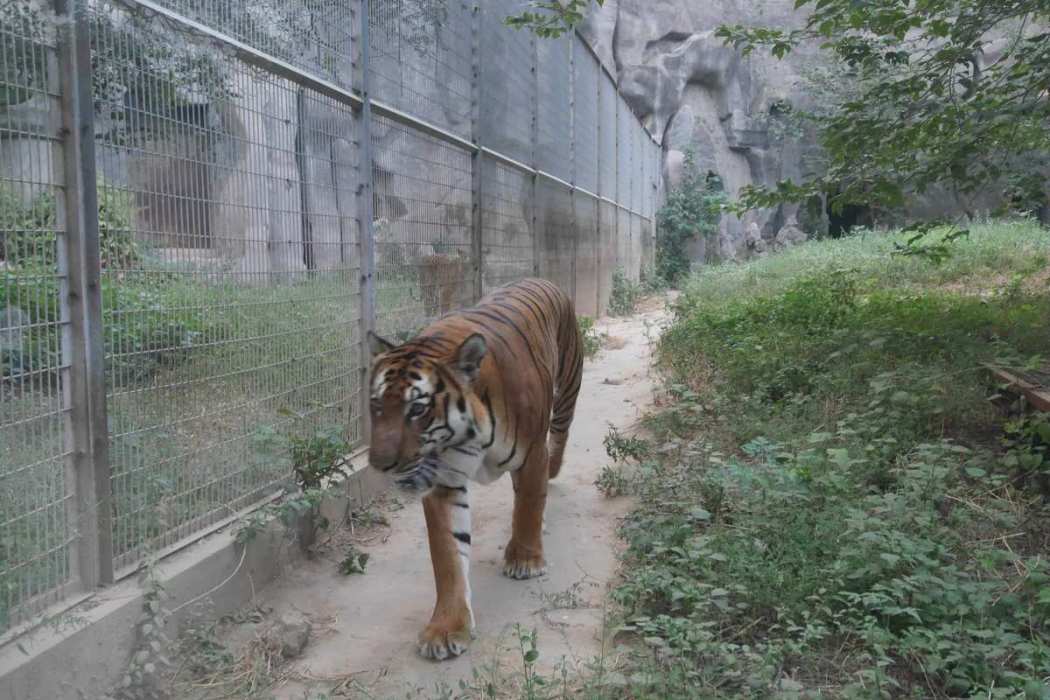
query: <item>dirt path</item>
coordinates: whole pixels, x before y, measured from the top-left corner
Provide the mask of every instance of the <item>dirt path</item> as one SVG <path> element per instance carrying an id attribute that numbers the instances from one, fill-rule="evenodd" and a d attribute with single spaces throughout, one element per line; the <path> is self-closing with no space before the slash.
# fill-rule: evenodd
<path id="1" fill-rule="evenodd" d="M 260 604 L 279 613 L 296 610 L 322 622 L 306 650 L 284 676 L 290 678 L 274 689 L 276 698 L 299 699 L 334 690 L 333 696 L 401 698 L 414 691 L 425 697 L 442 682 L 454 687 L 474 669 L 495 662 L 519 663 L 514 623 L 537 628 L 542 661 L 549 665 L 564 657 L 570 662 L 589 660 L 602 651 L 605 592 L 617 566 L 615 529 L 628 504 L 625 499 L 606 500 L 592 484 L 607 460 L 602 443 L 610 424 L 627 429 L 639 419 L 653 397 L 648 369 L 650 346 L 647 329 L 665 318 L 661 303 L 649 303 L 649 309 L 628 320 L 609 320 L 598 326 L 612 338 L 611 346 L 587 364 L 562 475 L 550 484 L 545 542 L 549 574 L 529 581 L 513 581 L 501 576 L 502 549 L 509 536 L 512 491 L 509 479 L 473 488 L 473 561 L 471 579 L 478 629 L 471 651 L 455 660 L 437 663 L 418 657 L 414 639 L 431 614 L 434 592 L 422 511 L 417 502 L 405 502 L 404 508 L 387 513 L 390 522 L 389 537 L 371 547 L 366 575 L 340 576 L 331 557 L 311 560 L 262 594 Z"/>

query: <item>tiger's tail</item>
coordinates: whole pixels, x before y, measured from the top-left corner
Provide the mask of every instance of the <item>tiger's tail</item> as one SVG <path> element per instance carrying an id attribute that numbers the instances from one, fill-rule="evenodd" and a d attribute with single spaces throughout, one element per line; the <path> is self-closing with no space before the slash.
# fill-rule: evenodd
<path id="1" fill-rule="evenodd" d="M 572 301 L 568 297 L 563 295 L 563 307 L 562 320 L 558 329 L 559 366 L 548 443 L 548 470 L 549 478 L 554 479 L 560 471 L 568 438 L 568 432 L 574 417 L 575 408 L 581 384 L 583 359 L 582 349 L 583 345 Z"/>

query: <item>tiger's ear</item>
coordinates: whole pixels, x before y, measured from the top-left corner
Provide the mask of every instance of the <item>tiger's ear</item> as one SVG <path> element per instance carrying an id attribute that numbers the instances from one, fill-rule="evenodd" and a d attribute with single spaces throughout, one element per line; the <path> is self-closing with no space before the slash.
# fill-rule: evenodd
<path id="1" fill-rule="evenodd" d="M 475 381 L 479 375 L 481 363 L 487 352 L 487 343 L 481 334 L 475 333 L 468 337 L 459 347 L 456 358 L 457 369 L 464 375 L 469 382 Z"/>
<path id="2" fill-rule="evenodd" d="M 397 346 L 393 344 L 370 331 L 369 330 L 367 337 L 371 354 L 373 357 L 393 349 Z"/>

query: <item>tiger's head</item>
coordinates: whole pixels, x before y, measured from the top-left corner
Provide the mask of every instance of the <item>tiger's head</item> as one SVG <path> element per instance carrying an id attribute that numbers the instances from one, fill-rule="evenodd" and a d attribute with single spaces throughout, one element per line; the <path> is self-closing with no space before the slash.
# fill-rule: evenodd
<path id="1" fill-rule="evenodd" d="M 486 404 L 475 394 L 475 386 L 488 348 L 484 336 L 475 333 L 457 344 L 447 339 L 430 337 L 416 338 L 398 347 L 370 332 L 369 340 L 373 357 L 373 366 L 369 384 L 371 429 L 369 460 L 372 467 L 391 476 L 403 487 L 418 490 L 433 486 L 433 473 L 442 462 L 442 453 L 453 448 L 468 455 L 475 449 L 470 446 L 489 419 Z"/>

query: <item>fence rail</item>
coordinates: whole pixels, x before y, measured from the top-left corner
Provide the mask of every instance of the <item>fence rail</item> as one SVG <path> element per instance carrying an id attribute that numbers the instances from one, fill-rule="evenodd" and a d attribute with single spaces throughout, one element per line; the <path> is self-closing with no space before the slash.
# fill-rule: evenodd
<path id="1" fill-rule="evenodd" d="M 49 605 L 73 600 L 134 570 L 144 558 L 191 542 L 286 486 L 292 469 L 281 439 L 337 426 L 356 445 L 365 439 L 366 330 L 405 339 L 439 314 L 469 304 L 493 287 L 531 274 L 548 277 L 574 296 L 580 314 L 604 313 L 617 267 L 633 280 L 652 259 L 654 212 L 661 196 L 659 148 L 635 117 L 589 46 L 577 35 L 549 41 L 506 28 L 502 20 L 520 5 L 512 0 L 85 0 L 28 0 L 0 5 L 0 643 Z"/>

